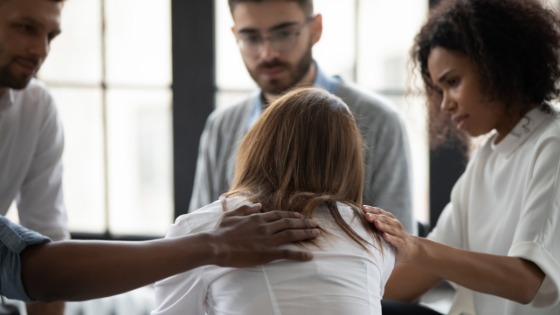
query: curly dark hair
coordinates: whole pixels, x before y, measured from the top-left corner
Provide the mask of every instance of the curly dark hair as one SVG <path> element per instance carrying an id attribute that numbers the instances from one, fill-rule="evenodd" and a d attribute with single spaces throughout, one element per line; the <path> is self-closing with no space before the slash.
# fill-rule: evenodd
<path id="1" fill-rule="evenodd" d="M 429 111 L 431 142 L 432 146 L 437 146 L 453 138 L 465 139 L 466 135 L 455 132 L 448 115 L 444 115 L 440 110 L 441 97 L 430 77 L 428 66 L 428 58 L 433 48 L 440 47 L 465 54 L 472 60 L 480 76 L 482 92 L 492 100 L 501 100 L 509 111 L 514 106 L 521 106 L 521 112 L 525 113 L 536 106 L 550 112 L 550 101 L 557 99 L 560 93 L 558 82 L 560 77 L 560 21 L 556 13 L 543 5 L 537 0 L 442 0 L 439 5 L 432 9 L 427 21 L 416 36 L 411 53 L 411 58 L 415 68 L 419 68 L 426 91 Z"/>

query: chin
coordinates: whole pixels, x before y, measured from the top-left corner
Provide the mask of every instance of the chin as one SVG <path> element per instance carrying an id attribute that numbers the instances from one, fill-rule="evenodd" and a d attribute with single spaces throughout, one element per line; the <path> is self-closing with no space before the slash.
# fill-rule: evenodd
<path id="1" fill-rule="evenodd" d="M 292 88 L 292 86 L 289 86 L 277 84 L 261 84 L 260 86 L 263 91 L 268 94 L 280 95 L 284 93 Z"/>

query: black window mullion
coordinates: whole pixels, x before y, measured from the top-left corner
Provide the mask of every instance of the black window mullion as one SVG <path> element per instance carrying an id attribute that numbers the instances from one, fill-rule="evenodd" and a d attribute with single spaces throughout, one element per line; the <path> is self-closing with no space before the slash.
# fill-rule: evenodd
<path id="1" fill-rule="evenodd" d="M 175 217 L 186 213 L 191 196 L 196 165 L 199 140 L 206 119 L 214 108 L 215 98 L 215 35 L 214 1 L 194 1 L 172 0 L 171 4 L 172 14 L 172 44 L 173 102 L 172 106 L 173 116 L 173 157 Z"/>

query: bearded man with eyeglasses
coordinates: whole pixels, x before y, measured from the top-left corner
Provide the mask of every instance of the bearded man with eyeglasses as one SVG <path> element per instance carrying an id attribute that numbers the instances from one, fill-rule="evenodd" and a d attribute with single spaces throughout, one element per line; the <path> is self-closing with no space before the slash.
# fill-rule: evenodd
<path id="1" fill-rule="evenodd" d="M 366 146 L 365 157 L 366 164 L 364 204 L 374 205 L 392 212 L 409 232 L 415 233 L 411 202 L 411 175 L 408 140 L 403 121 L 392 104 L 374 93 L 367 92 L 337 76 L 331 77 L 324 73 L 312 56 L 312 48 L 321 39 L 323 22 L 321 14 L 314 14 L 313 0 L 228 0 L 234 24 L 231 30 L 237 41 L 242 58 L 248 71 L 260 90 L 238 103 L 213 113 L 208 119 L 200 141 L 195 183 L 189 210 L 192 211 L 215 201 L 223 192 L 227 191 L 233 178 L 235 156 L 239 141 L 258 118 L 267 105 L 294 87 L 309 86 L 321 87 L 338 96 L 347 104 L 355 116 Z"/>

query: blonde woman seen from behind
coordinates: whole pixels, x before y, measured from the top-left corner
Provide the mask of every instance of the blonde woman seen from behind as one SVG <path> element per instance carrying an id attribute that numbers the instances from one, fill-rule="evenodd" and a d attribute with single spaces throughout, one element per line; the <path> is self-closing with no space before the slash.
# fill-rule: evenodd
<path id="1" fill-rule="evenodd" d="M 393 268 L 395 259 L 392 249 L 368 224 L 361 210 L 364 175 L 363 146 L 360 134 L 349 108 L 337 97 L 319 88 L 303 88 L 289 92 L 271 104 L 243 139 L 238 151 L 235 177 L 231 189 L 215 202 L 195 212 L 179 217 L 167 237 L 173 237 L 213 229 L 223 212 L 241 206 L 259 203 L 267 210 L 276 209 L 298 212 L 305 217 L 315 219 L 322 231 L 321 235 L 312 241 L 286 246 L 286 249 L 305 249 L 314 252 L 313 261 L 296 264 L 283 259 L 259 267 L 238 269 L 207 266 L 168 278 L 156 284 L 156 310 L 151 314 L 241 314 L 245 315 L 278 314 L 347 314 L 362 315 L 381 314 L 380 303 L 385 284 Z"/>

